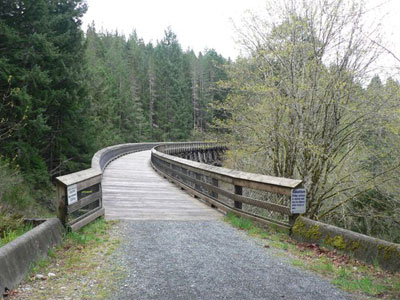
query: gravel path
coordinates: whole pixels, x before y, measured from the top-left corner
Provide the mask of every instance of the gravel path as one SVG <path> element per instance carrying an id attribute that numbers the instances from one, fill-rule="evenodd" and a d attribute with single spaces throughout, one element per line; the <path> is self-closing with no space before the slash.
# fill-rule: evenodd
<path id="1" fill-rule="evenodd" d="M 274 250 L 265 248 L 255 239 L 219 220 L 210 221 L 122 221 L 120 225 L 123 242 L 116 259 L 127 268 L 128 276 L 112 299 L 255 299 L 310 299 L 314 300 L 325 299 L 351 299 L 350 296 L 334 287 L 322 278 L 296 267 L 291 266 L 284 257 L 273 255 Z"/>

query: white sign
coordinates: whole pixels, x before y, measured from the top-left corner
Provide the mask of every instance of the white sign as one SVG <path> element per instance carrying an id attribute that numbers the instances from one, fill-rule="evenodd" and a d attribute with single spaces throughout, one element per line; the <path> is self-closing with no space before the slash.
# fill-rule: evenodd
<path id="1" fill-rule="evenodd" d="M 303 188 L 299 189 L 296 189 L 292 190 L 291 195 L 291 213 L 294 214 L 298 214 L 305 213 L 306 209 L 306 190 Z"/>
<path id="2" fill-rule="evenodd" d="M 75 183 L 74 185 L 68 186 L 67 189 L 68 205 L 70 205 L 77 202 L 78 201 L 77 190 L 77 186 Z"/>

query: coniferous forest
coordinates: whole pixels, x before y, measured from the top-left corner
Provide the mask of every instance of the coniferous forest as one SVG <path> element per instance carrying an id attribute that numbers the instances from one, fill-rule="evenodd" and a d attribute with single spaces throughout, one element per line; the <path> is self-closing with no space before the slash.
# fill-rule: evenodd
<path id="1" fill-rule="evenodd" d="M 52 184 L 54 177 L 86 168 L 96 150 L 113 144 L 152 141 L 187 141 L 195 139 L 218 139 L 231 145 L 226 157 L 226 166 L 242 170 L 278 176 L 303 179 L 308 192 L 307 215 L 312 218 L 400 243 L 399 137 L 400 133 L 400 83 L 394 78 L 382 79 L 370 71 L 369 66 L 382 53 L 376 38 L 364 31 L 360 34 L 363 5 L 348 5 L 342 1 L 328 1 L 330 5 L 309 0 L 294 7 L 273 8 L 264 14 L 250 16 L 238 30 L 239 42 L 247 54 L 232 62 L 211 48 L 199 53 L 182 48 L 174 31 L 166 27 L 163 39 L 147 44 L 133 28 L 129 36 L 113 31 L 99 30 L 94 23 L 82 29 L 82 18 L 87 8 L 84 0 L 4 0 L 0 4 L 0 234 L 18 214 L 47 215 L 54 209 L 54 189 Z M 279 17 L 278 21 L 268 22 L 268 13 Z"/>
<path id="2" fill-rule="evenodd" d="M 0 110 L 0 145 L 2 181 L 0 195 L 11 202 L 22 202 L 16 198 L 28 198 L 27 202 L 31 201 L 32 191 L 39 191 L 39 195 L 32 196 L 42 198 L 44 203 L 51 203 L 46 187 L 51 189 L 51 182 L 54 177 L 87 167 L 94 152 L 108 145 L 131 142 L 156 141 L 183 141 L 189 139 L 193 133 L 207 130 L 214 115 L 208 104 L 214 101 L 220 101 L 225 98 L 225 93 L 216 87 L 216 82 L 227 78 L 223 66 L 229 62 L 215 51 L 211 50 L 196 54 L 191 50 L 183 51 L 176 36 L 170 29 L 166 29 L 164 38 L 155 44 L 145 43 L 134 31 L 128 37 L 115 32 L 98 32 L 93 24 L 84 32 L 81 28 L 81 19 L 87 8 L 83 1 L 33 1 L 2 1 L 0 24 L 0 94 L 2 100 Z"/>

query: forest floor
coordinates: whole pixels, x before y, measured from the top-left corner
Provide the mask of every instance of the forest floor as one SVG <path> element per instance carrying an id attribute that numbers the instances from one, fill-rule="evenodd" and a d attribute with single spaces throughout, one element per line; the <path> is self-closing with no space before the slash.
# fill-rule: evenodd
<path id="1" fill-rule="evenodd" d="M 134 277 L 127 268 L 127 261 L 121 261 L 121 251 L 126 251 L 126 237 L 132 233 L 128 222 L 106 221 L 101 219 L 87 226 L 81 232 L 67 234 L 62 245 L 49 252 L 49 257 L 33 266 L 25 281 L 12 293 L 9 299 L 110 299 L 119 294 L 124 290 L 132 288 L 126 282 L 135 281 Z M 248 220 L 229 215 L 224 220 L 237 228 L 246 236 L 257 244 L 262 246 L 271 255 L 298 269 L 304 270 L 305 274 L 312 272 L 318 274 L 336 286 L 348 292 L 356 299 L 399 299 L 400 293 L 400 275 L 382 271 L 378 267 L 366 265 L 343 255 L 321 248 L 316 245 L 295 243 L 282 233 L 261 229 Z M 167 242 L 158 240 L 151 248 L 157 244 Z M 137 254 L 131 254 L 133 259 Z"/>

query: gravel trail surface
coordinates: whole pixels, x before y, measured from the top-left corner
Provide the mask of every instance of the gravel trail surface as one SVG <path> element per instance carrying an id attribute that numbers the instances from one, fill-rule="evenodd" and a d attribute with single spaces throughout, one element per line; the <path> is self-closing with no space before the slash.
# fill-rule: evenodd
<path id="1" fill-rule="evenodd" d="M 287 259 L 274 255 L 274 250 L 265 248 L 255 239 L 219 220 L 210 221 L 121 221 L 120 227 L 123 243 L 117 254 L 116 259 L 127 269 L 128 275 L 117 292 L 112 299 L 240 299 L 308 299 L 312 300 L 329 299 L 352 299 L 349 295 L 339 290 L 322 278 L 311 273 L 290 265 Z"/>

